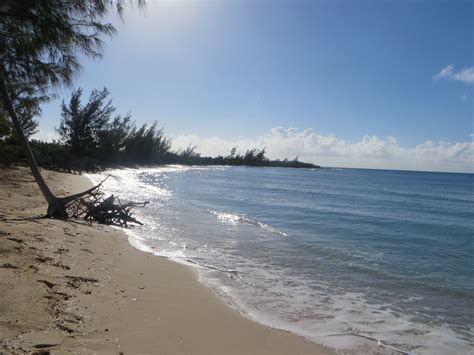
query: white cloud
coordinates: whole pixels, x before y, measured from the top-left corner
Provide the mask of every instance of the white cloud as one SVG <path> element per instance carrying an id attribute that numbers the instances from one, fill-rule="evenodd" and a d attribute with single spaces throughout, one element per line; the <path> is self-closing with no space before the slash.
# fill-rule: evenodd
<path id="1" fill-rule="evenodd" d="M 462 82 L 466 84 L 474 84 L 474 66 L 466 67 L 462 69 L 457 72 L 455 72 L 453 64 L 450 64 L 444 68 L 437 74 L 433 76 L 433 80 L 436 81 L 440 79 L 449 79 Z"/>
<path id="2" fill-rule="evenodd" d="M 438 80 L 442 78 L 448 78 L 452 76 L 454 68 L 454 66 L 453 64 L 449 64 L 448 66 L 444 68 L 437 74 L 433 77 L 433 80 Z"/>
<path id="3" fill-rule="evenodd" d="M 40 129 L 39 128 L 38 132 L 31 136 L 31 139 L 42 140 L 42 141 L 51 142 L 54 140 L 59 140 L 59 135 L 55 132 L 51 132 L 46 130 Z"/>
<path id="4" fill-rule="evenodd" d="M 177 150 L 184 149 L 190 145 L 198 145 L 197 150 L 205 156 L 227 155 L 235 145 L 240 152 L 253 148 L 266 148 L 268 156 L 273 159 L 293 158 L 298 155 L 301 161 L 311 162 L 325 166 L 334 166 L 376 168 L 417 170 L 446 171 L 474 172 L 474 132 L 470 136 L 470 142 L 451 143 L 426 141 L 414 147 L 401 147 L 394 136 L 383 139 L 373 135 L 366 135 L 357 142 L 351 142 L 338 138 L 334 135 L 321 135 L 310 129 L 301 130 L 294 128 L 285 129 L 278 127 L 272 129 L 270 133 L 253 139 L 246 138 L 226 139 L 215 137 L 204 138 L 197 135 L 180 135 L 173 137 L 173 149 Z"/>
<path id="5" fill-rule="evenodd" d="M 469 68 L 464 68 L 458 72 L 453 74 L 452 77 L 454 80 L 461 81 L 468 84 L 474 84 L 474 67 L 467 67 Z"/>

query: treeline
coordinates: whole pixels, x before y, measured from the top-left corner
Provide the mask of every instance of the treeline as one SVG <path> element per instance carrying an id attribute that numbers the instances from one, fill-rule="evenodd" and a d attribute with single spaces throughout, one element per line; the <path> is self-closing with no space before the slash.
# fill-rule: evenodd
<path id="1" fill-rule="evenodd" d="M 157 121 L 150 125 L 146 124 L 139 126 L 132 122 L 130 114 L 124 115 L 116 114 L 116 109 L 108 97 L 110 92 L 105 88 L 101 90 L 93 90 L 87 102 L 82 101 L 82 88 L 74 91 L 68 103 L 62 102 L 60 124 L 58 130 L 59 140 L 52 142 L 32 140 L 30 145 L 39 165 L 47 168 L 72 172 L 93 171 L 112 166 L 171 164 L 196 165 L 230 165 L 317 168 L 314 164 L 300 162 L 297 158 L 290 160 L 268 160 L 265 149 L 251 149 L 242 154 L 238 153 L 235 146 L 227 156 L 203 157 L 196 150 L 196 145 L 179 152 L 171 152 L 171 139 L 165 136 L 163 129 L 158 127 Z M 0 115 L 0 163 L 10 164 L 22 161 L 24 154 L 5 115 Z M 28 136 L 35 132 L 37 124 L 31 118 L 28 122 Z"/>
<path id="2" fill-rule="evenodd" d="M 266 157 L 266 153 L 265 149 L 260 150 L 255 148 L 247 150 L 244 154 L 237 154 L 237 147 L 232 148 L 229 155 L 225 156 L 209 157 L 202 157 L 197 151 L 196 153 L 197 146 L 190 146 L 178 155 L 177 156 L 177 163 L 188 165 L 220 165 L 243 166 L 254 166 L 277 167 L 309 168 L 319 168 L 319 166 L 309 163 L 300 162 L 297 157 L 291 160 L 286 159 L 282 160 L 270 160 Z"/>

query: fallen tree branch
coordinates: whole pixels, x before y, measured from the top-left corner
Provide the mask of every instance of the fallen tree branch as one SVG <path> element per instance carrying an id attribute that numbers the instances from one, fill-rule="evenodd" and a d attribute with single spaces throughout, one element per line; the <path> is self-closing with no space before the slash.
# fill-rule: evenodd
<path id="1" fill-rule="evenodd" d="M 94 191 L 99 190 L 102 185 L 110 176 L 109 174 L 107 177 L 98 184 L 87 190 L 76 194 L 64 197 L 59 198 L 61 202 L 63 202 L 66 208 L 67 208 L 69 204 L 82 197 L 83 196 L 87 195 L 91 195 Z"/>
<path id="2" fill-rule="evenodd" d="M 147 201 L 143 202 L 130 202 L 122 204 L 119 198 L 115 198 L 114 194 L 104 199 L 104 195 L 100 190 L 100 186 L 105 180 L 98 185 L 90 189 L 84 193 L 79 194 L 80 196 L 69 203 L 68 208 L 68 214 L 74 218 L 82 218 L 91 221 L 95 221 L 99 223 L 126 227 L 130 224 L 144 225 L 133 216 L 131 210 L 136 207 L 143 207 L 150 202 Z"/>

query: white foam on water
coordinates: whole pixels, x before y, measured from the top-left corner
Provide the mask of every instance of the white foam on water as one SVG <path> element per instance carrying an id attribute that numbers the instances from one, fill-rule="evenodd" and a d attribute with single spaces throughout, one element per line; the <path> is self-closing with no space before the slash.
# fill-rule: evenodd
<path id="1" fill-rule="evenodd" d="M 216 216 L 219 221 L 232 225 L 236 225 L 240 222 L 246 223 L 258 226 L 262 229 L 271 233 L 276 234 L 283 236 L 288 236 L 287 234 L 269 225 L 262 222 L 251 219 L 243 215 L 234 214 L 222 212 L 214 211 L 210 210 L 209 213 Z"/>
<path id="2" fill-rule="evenodd" d="M 432 326 L 428 324 L 414 323 L 410 315 L 397 313 L 390 304 L 382 304 L 372 305 L 367 302 L 364 294 L 347 292 L 341 293 L 332 293 L 330 289 L 320 292 L 306 290 L 301 285 L 288 289 L 277 286 L 253 284 L 254 288 L 264 288 L 261 293 L 239 287 L 231 287 L 223 278 L 208 275 L 209 270 L 201 270 L 201 280 L 214 289 L 245 316 L 260 323 L 275 328 L 285 330 L 304 337 L 310 340 L 339 350 L 348 354 L 388 354 L 401 353 L 438 355 L 455 353 L 472 354 L 472 345 L 460 339 L 458 335 L 447 326 Z M 269 274 L 268 279 L 276 277 Z"/>
<path id="3" fill-rule="evenodd" d="M 379 346 L 377 339 L 382 344 L 414 354 L 430 354 L 473 353 L 472 346 L 447 326 L 436 326 L 412 321 L 412 315 L 400 313 L 389 304 L 368 304 L 365 294 L 343 292 L 323 283 L 316 286 L 307 284 L 305 278 L 290 277 L 281 270 L 268 270 L 242 256 L 238 264 L 238 269 L 227 268 L 225 256 L 221 251 L 203 245 L 199 250 L 190 250 L 186 244 L 169 238 L 173 237 L 152 215 L 161 213 L 150 207 L 148 212 L 137 209 L 138 219 L 145 223 L 144 228 L 126 229 L 131 244 L 138 249 L 196 268 L 200 281 L 211 287 L 231 305 L 247 317 L 268 326 L 288 331 L 305 337 L 315 342 L 338 349 L 344 353 L 353 354 L 397 353 L 389 348 Z M 166 179 L 150 181 L 141 181 L 152 176 L 164 177 L 161 174 L 172 172 L 180 173 L 191 169 L 205 169 L 205 167 L 166 166 L 168 167 L 140 169 L 113 169 L 100 174 L 90 174 L 86 175 L 96 184 L 111 173 L 111 177 L 104 183 L 104 190 L 108 193 L 117 194 L 125 200 L 144 200 L 153 195 L 153 204 L 167 201 L 172 195 L 165 183 Z M 226 212 L 208 211 L 222 223 L 235 226 L 241 223 L 252 224 L 268 232 L 286 236 L 286 234 L 268 225 L 241 215 Z M 220 253 L 219 266 L 201 260 L 207 260 L 202 253 Z M 201 256 L 197 261 L 196 255 Z M 227 265 L 231 265 L 230 259 Z"/>
<path id="4" fill-rule="evenodd" d="M 245 218 L 244 217 L 227 213 L 220 213 L 216 211 L 210 211 L 210 213 L 214 215 L 222 222 L 227 223 L 232 225 L 236 225 L 238 222 L 243 220 Z"/>

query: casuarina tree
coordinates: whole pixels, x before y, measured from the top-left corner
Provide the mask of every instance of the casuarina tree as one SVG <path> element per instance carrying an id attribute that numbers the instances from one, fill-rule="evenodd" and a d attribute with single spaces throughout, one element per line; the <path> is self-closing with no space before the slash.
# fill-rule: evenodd
<path id="1" fill-rule="evenodd" d="M 121 16 L 123 9 L 123 0 L 13 0 L 1 0 L 0 5 L 0 93 L 3 102 L 2 109 L 7 112 L 26 154 L 33 175 L 48 203 L 47 217 L 68 218 L 66 208 L 71 202 L 89 193 L 89 190 L 68 197 L 56 197 L 43 179 L 29 145 L 22 123 L 27 119 L 19 116 L 23 113 L 19 108 L 18 102 L 28 100 L 30 114 L 38 110 L 40 102 L 48 97 L 52 87 L 63 85 L 70 85 L 80 66 L 78 59 L 80 55 L 96 58 L 101 56 L 103 45 L 103 37 L 115 34 L 115 28 L 110 24 L 104 22 L 104 17 L 109 11 L 116 10 Z M 142 5 L 144 0 L 137 3 Z"/>

